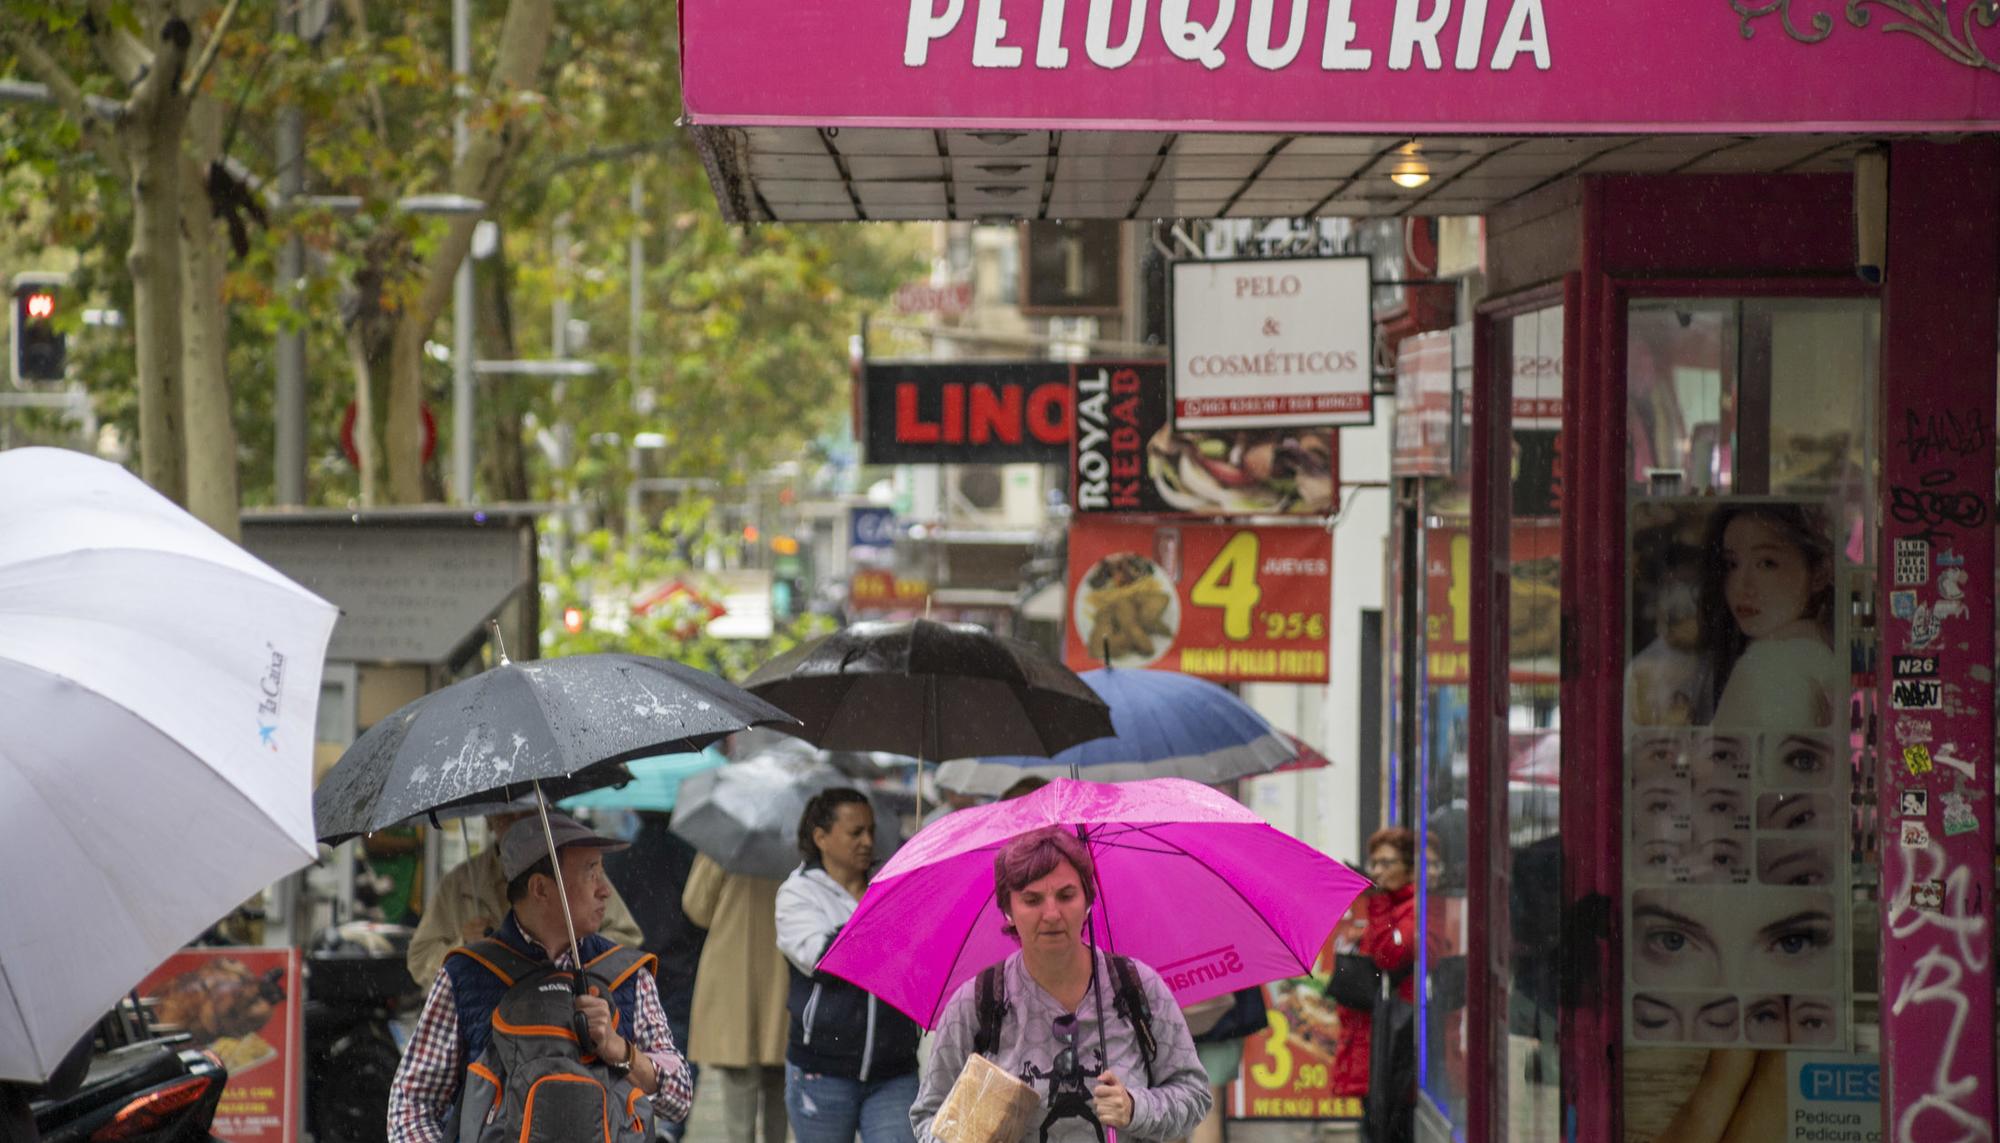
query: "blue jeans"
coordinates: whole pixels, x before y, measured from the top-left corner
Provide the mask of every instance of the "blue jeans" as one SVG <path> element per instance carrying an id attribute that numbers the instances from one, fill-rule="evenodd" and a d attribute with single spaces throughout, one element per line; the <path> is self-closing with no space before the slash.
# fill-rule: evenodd
<path id="1" fill-rule="evenodd" d="M 786 1105 L 796 1143 L 852 1143 L 858 1131 L 863 1143 L 913 1143 L 914 1137 L 909 1112 L 918 1092 L 918 1076 L 914 1071 L 888 1080 L 866 1082 L 807 1072 L 788 1062 L 786 1066 Z"/>

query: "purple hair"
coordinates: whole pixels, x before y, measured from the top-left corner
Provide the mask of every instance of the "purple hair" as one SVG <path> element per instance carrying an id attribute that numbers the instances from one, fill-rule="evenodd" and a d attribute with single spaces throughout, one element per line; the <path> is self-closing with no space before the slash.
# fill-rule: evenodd
<path id="1" fill-rule="evenodd" d="M 1065 861 L 1077 872 L 1087 907 L 1094 903 L 1096 890 L 1094 862 L 1084 841 L 1067 827 L 1052 825 L 1025 832 L 1012 838 L 996 854 L 994 865 L 995 900 L 1004 917 L 1009 914 L 1012 894 L 1049 875 Z M 1016 936 L 1010 919 L 1004 928 L 1008 935 Z"/>

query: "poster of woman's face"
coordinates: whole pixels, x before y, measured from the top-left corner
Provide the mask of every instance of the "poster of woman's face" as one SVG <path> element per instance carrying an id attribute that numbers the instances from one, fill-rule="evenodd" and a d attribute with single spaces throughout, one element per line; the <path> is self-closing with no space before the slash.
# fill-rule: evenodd
<path id="1" fill-rule="evenodd" d="M 1826 512 L 1815 504 L 1765 498 L 1641 499 L 1631 503 L 1632 631 L 1626 681 L 1626 987 L 1628 1039 L 1650 1045 L 1844 1045 L 1849 928 L 1846 810 L 1852 777 L 1846 759 L 1847 658 L 1835 620 L 1839 568 Z"/>
<path id="2" fill-rule="evenodd" d="M 1829 511 L 1815 502 L 1764 498 L 1642 499 L 1631 504 L 1628 558 L 1632 589 L 1625 702 L 1627 722 L 1641 726 L 1717 725 L 1738 728 L 1823 728 L 1838 725 L 1845 710 L 1846 674 L 1835 605 L 1840 563 Z"/>

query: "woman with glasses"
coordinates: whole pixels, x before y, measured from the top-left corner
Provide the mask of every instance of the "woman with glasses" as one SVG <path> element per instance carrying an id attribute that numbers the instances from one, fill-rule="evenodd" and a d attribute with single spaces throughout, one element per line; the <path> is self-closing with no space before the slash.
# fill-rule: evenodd
<path id="1" fill-rule="evenodd" d="M 1344 1029 L 1336 1070 L 1344 1063 L 1351 1068 L 1357 1059 L 1367 1061 L 1367 1138 L 1377 1142 L 1409 1138 L 1410 1113 L 1414 1103 L 1414 1044 L 1376 1039 L 1389 1036 L 1397 1029 L 1383 1024 L 1382 1017 L 1401 1003 L 1400 1019 L 1406 1022 L 1414 999 L 1417 944 L 1414 877 L 1415 835 L 1406 827 L 1386 827 L 1375 832 L 1369 839 L 1366 871 L 1377 887 L 1364 896 L 1366 916 L 1357 951 L 1373 960 L 1381 976 L 1392 988 L 1393 998 L 1378 1001 L 1374 1012 L 1341 1008 Z"/>
<path id="2" fill-rule="evenodd" d="M 911 1117 L 918 1140 L 932 1140 L 932 1121 L 974 1050 L 1036 1089 L 1042 1100 L 1023 1138 L 1056 1143 L 1103 1141 L 1109 1129 L 1124 1143 L 1183 1139 L 1200 1123 L 1212 1102 L 1205 1071 L 1172 993 L 1152 967 L 1107 955 L 1085 943 L 1086 919 L 1096 896 L 1095 866 L 1084 843 L 1064 827 L 1047 827 L 1019 835 L 1002 848 L 995 860 L 995 897 L 1007 932 L 1022 948 L 985 976 L 990 1001 L 983 1021 L 981 976 L 962 984 L 942 1012 Z"/>
<path id="3" fill-rule="evenodd" d="M 1416 965 L 1416 833 L 1392 824 L 1368 837 L 1368 876 L 1377 885 L 1355 901 L 1347 916 L 1359 923 L 1351 951 L 1370 958 L 1406 1003 L 1414 1003 L 1416 984 L 1412 970 Z M 1340 1045 L 1334 1049 L 1334 1091 L 1340 1095 L 1363 1095 L 1371 1085 L 1369 1054 L 1374 1046 L 1374 1012 L 1340 1004 Z"/>

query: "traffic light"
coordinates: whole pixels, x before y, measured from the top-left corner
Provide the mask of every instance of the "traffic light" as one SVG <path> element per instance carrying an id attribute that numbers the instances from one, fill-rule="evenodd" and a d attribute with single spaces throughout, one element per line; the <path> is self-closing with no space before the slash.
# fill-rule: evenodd
<path id="1" fill-rule="evenodd" d="M 62 304 L 62 279 L 59 275 L 23 274 L 14 278 L 11 329 L 11 355 L 16 385 L 64 380 L 66 367 L 66 336 L 58 327 L 59 310 Z"/>

